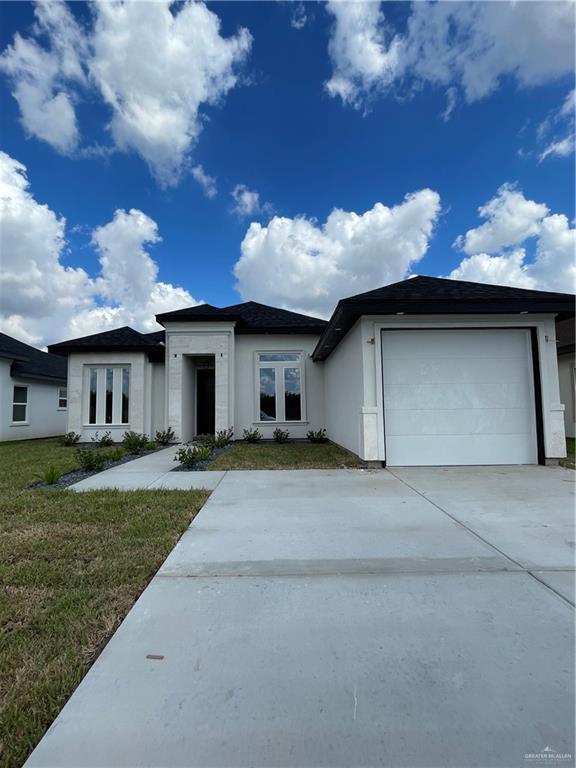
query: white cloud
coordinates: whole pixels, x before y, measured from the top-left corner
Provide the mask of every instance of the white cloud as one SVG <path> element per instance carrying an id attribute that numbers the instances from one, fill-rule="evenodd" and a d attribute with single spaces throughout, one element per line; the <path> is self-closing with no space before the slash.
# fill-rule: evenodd
<path id="1" fill-rule="evenodd" d="M 500 187 L 496 196 L 478 209 L 479 216 L 488 220 L 478 227 L 470 230 L 456 241 L 456 245 L 464 250 L 468 254 L 476 254 L 484 251 L 493 252 L 505 247 L 517 244 L 539 233 L 542 218 L 549 212 L 547 206 L 526 199 L 521 191 L 509 184 L 505 184 Z"/>
<path id="2" fill-rule="evenodd" d="M 550 142 L 539 156 L 540 162 L 551 156 L 562 157 L 566 157 L 573 153 L 575 148 L 575 137 L 573 133 L 569 136 L 561 140 Z"/>
<path id="3" fill-rule="evenodd" d="M 388 207 L 380 203 L 362 214 L 334 209 L 322 226 L 304 217 L 294 218 L 274 217 L 265 227 L 258 223 L 251 224 L 241 244 L 241 256 L 234 268 L 238 291 L 245 300 L 253 300 L 324 316 L 328 316 L 340 298 L 402 279 L 425 254 L 440 211 L 440 195 L 429 189 L 424 189 L 407 196 L 399 205 Z"/>
<path id="4" fill-rule="evenodd" d="M 257 217 L 263 215 L 268 215 L 272 213 L 272 206 L 268 203 L 261 203 L 259 193 L 254 190 L 250 190 L 246 185 L 241 184 L 237 184 L 232 191 L 231 194 L 234 200 L 233 212 L 241 218 L 248 217 Z"/>
<path id="5" fill-rule="evenodd" d="M 458 98 L 458 91 L 456 87 L 452 86 L 446 90 L 446 107 L 440 115 L 441 119 L 445 122 L 449 121 L 455 108 L 457 104 Z"/>
<path id="6" fill-rule="evenodd" d="M 201 187 L 206 197 L 211 198 L 215 197 L 217 194 L 217 184 L 216 179 L 205 172 L 202 165 L 196 165 L 191 170 L 191 174 L 195 180 Z"/>
<path id="7" fill-rule="evenodd" d="M 455 245 L 461 247 L 469 255 L 449 274 L 450 278 L 564 292 L 576 292 L 576 230 L 570 227 L 567 217 L 561 214 L 550 214 L 546 205 L 526 199 L 522 193 L 511 185 L 503 185 L 493 199 L 479 209 L 480 215 L 488 220 L 479 227 L 468 231 L 465 236 L 457 239 Z M 534 257 L 530 259 L 527 254 L 527 242 L 533 239 L 536 245 Z"/>
<path id="8" fill-rule="evenodd" d="M 574 43 L 574 4 L 570 2 L 414 2 L 405 30 L 397 33 L 390 27 L 380 4 L 330 2 L 327 10 L 336 18 L 329 45 L 333 74 L 327 85 L 328 93 L 359 109 L 378 93 L 387 91 L 393 84 L 408 90 L 422 81 L 441 87 L 459 87 L 469 103 L 484 98 L 497 88 L 504 77 L 513 77 L 521 87 L 540 85 L 572 71 Z"/>
<path id="9" fill-rule="evenodd" d="M 79 136 L 74 104 L 81 94 L 78 84 L 97 92 L 111 110 L 109 129 L 115 146 L 124 151 L 134 151 L 144 159 L 158 182 L 164 186 L 175 185 L 189 162 L 190 153 L 202 130 L 204 105 L 217 105 L 238 82 L 237 70 L 246 58 L 251 47 L 251 34 L 244 28 L 226 39 L 220 33 L 220 20 L 204 3 L 187 1 L 177 7 L 169 0 L 132 2 L 100 2 L 92 4 L 93 22 L 90 30 L 82 31 L 64 2 L 44 2 L 36 7 L 37 25 L 30 40 L 17 35 L 1 57 L 0 65 L 10 78 L 26 130 L 62 152 L 71 152 L 77 148 Z M 50 49 L 42 48 L 35 37 L 48 37 Z"/>
<path id="10" fill-rule="evenodd" d="M 303 2 L 297 0 L 292 3 L 292 13 L 290 22 L 292 27 L 297 30 L 300 30 L 304 28 L 308 22 L 308 17 L 306 12 L 306 8 Z"/>
<path id="11" fill-rule="evenodd" d="M 69 257 L 66 236 L 66 222 L 46 205 L 38 202 L 31 193 L 25 167 L 5 153 L 0 153 L 0 250 L 2 254 L 0 273 L 0 327 L 6 332 L 31 343 L 43 344 L 126 324 L 142 330 L 154 330 L 154 313 L 196 304 L 195 299 L 182 288 L 158 281 L 158 267 L 146 249 L 160 240 L 155 222 L 139 210 L 116 211 L 111 222 L 94 230 L 92 239 L 99 255 L 101 272 L 95 277 L 89 276 L 85 270 L 64 265 L 63 261 Z"/>

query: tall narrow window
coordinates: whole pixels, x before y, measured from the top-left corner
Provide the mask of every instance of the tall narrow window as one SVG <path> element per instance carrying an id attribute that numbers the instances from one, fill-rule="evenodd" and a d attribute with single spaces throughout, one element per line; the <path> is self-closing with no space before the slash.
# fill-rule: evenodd
<path id="1" fill-rule="evenodd" d="M 122 396 L 121 419 L 123 425 L 129 423 L 129 368 L 122 368 Z"/>
<path id="2" fill-rule="evenodd" d="M 58 389 L 58 408 L 63 410 L 67 408 L 67 387 L 62 387 Z"/>
<path id="3" fill-rule="evenodd" d="M 12 423 L 27 423 L 28 419 L 28 387 L 24 386 L 14 386 L 13 391 L 12 418 Z"/>
<path id="4" fill-rule="evenodd" d="M 97 392 L 98 368 L 89 368 L 89 416 L 88 420 L 89 424 L 97 424 Z"/>
<path id="5" fill-rule="evenodd" d="M 114 369 L 110 368 L 106 368 L 106 383 L 105 406 L 105 424 L 113 424 L 113 399 L 114 377 Z"/>
<path id="6" fill-rule="evenodd" d="M 276 420 L 276 372 L 275 368 L 260 368 L 260 421 L 272 421 Z"/>
<path id="7" fill-rule="evenodd" d="M 285 421 L 297 421 L 301 420 L 301 391 L 300 368 L 290 367 L 284 368 L 284 387 L 285 409 Z"/>

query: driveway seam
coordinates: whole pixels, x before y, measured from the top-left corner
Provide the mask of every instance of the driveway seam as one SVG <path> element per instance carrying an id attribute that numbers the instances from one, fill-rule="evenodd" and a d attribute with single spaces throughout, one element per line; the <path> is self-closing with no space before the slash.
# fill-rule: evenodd
<path id="1" fill-rule="evenodd" d="M 547 583 L 543 580 L 538 577 L 534 572 L 530 571 L 526 571 L 531 577 L 564 600 L 572 607 L 576 607 L 574 602 L 560 592 L 552 586 Z M 549 572 L 544 569 L 540 568 L 538 572 Z"/>
<path id="2" fill-rule="evenodd" d="M 553 593 L 558 596 L 571 607 L 575 607 L 572 602 L 558 591 L 536 577 L 532 571 L 528 569 L 519 562 L 475 531 L 456 517 L 444 509 L 442 507 L 404 479 L 396 474 L 390 469 L 386 467 L 386 470 L 407 487 L 412 490 L 452 520 L 479 540 L 497 552 L 530 576 L 536 581 L 543 585 Z M 540 568 L 537 570 L 545 570 Z"/>

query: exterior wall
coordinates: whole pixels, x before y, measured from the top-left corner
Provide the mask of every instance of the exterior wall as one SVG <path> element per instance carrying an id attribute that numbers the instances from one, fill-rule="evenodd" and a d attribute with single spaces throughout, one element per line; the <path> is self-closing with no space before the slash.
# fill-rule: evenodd
<path id="1" fill-rule="evenodd" d="M 75 353 L 68 356 L 68 417 L 66 430 L 80 433 L 82 442 L 88 442 L 96 433 L 111 432 L 113 439 L 117 442 L 121 441 L 125 431 L 130 430 L 149 434 L 151 426 L 151 366 L 144 353 L 124 352 L 110 352 L 106 353 Z M 87 380 L 83 371 L 92 365 L 106 365 L 125 366 L 130 367 L 130 391 L 129 424 L 104 424 L 88 425 Z"/>
<path id="2" fill-rule="evenodd" d="M 363 422 L 363 405 L 364 401 L 363 382 L 363 354 L 361 321 L 358 321 L 355 326 L 351 329 L 324 363 L 324 395 L 326 427 L 330 439 L 358 455 L 360 451 Z"/>
<path id="3" fill-rule="evenodd" d="M 151 375 L 150 398 L 151 402 L 150 406 L 151 418 L 150 435 L 152 439 L 157 431 L 163 431 L 166 427 L 166 406 L 165 378 L 166 376 L 164 363 L 150 363 Z"/>
<path id="4" fill-rule="evenodd" d="M 58 391 L 61 385 L 21 379 L 13 379 L 10 374 L 11 362 L 3 359 L 0 363 L 0 441 L 7 441 L 57 436 L 64 434 L 66 427 L 66 409 L 58 409 Z M 14 385 L 28 387 L 28 424 L 12 424 L 12 409 L 13 389 Z"/>
<path id="5" fill-rule="evenodd" d="M 567 437 L 576 438 L 576 404 L 575 381 L 575 357 L 573 353 L 567 355 L 563 355 L 558 358 L 559 384 L 560 388 L 560 397 L 565 409 L 564 414 L 565 432 Z"/>
<path id="6" fill-rule="evenodd" d="M 362 319 L 362 331 L 364 367 L 364 408 L 371 412 L 364 417 L 364 432 L 359 455 L 366 460 L 385 460 L 383 421 L 380 331 L 386 328 L 451 328 L 514 327 L 535 328 L 537 333 L 541 388 L 544 453 L 546 459 L 563 458 L 566 454 L 564 427 L 564 408 L 560 400 L 554 315 L 548 315 L 481 315 L 451 315 L 447 316 L 367 316 Z"/>
<path id="7" fill-rule="evenodd" d="M 289 432 L 292 438 L 305 438 L 308 430 L 318 430 L 326 427 L 324 408 L 324 367 L 322 363 L 314 363 L 310 356 L 315 347 L 319 337 L 315 335 L 250 335 L 236 335 L 235 344 L 235 409 L 234 432 L 236 439 L 241 439 L 244 429 L 258 428 L 264 437 L 270 439 L 274 430 L 278 427 Z M 257 352 L 303 352 L 303 420 L 298 422 L 288 421 L 261 422 L 259 418 L 258 397 Z"/>
<path id="8" fill-rule="evenodd" d="M 235 377 L 234 360 L 235 339 L 234 334 L 234 323 L 166 323 L 166 371 L 167 425 L 173 429 L 178 440 L 188 440 L 192 438 L 194 429 L 193 421 L 194 393 L 191 361 L 186 359 L 189 356 L 213 355 L 215 360 L 215 429 L 219 431 L 234 426 L 234 381 Z"/>

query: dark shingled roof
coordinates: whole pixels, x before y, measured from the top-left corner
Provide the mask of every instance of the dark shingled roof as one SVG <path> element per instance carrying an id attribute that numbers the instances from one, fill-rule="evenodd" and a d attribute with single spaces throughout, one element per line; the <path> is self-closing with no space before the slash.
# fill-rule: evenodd
<path id="1" fill-rule="evenodd" d="M 320 334 L 327 325 L 327 321 L 321 319 L 250 301 L 222 308 L 218 308 L 208 304 L 200 305 L 193 307 L 157 315 L 156 320 L 161 323 L 179 321 L 187 322 L 194 321 L 232 321 L 236 323 L 235 332 L 240 334 L 257 333 L 285 333 Z"/>
<path id="2" fill-rule="evenodd" d="M 125 351 L 141 351 L 151 354 L 160 353 L 164 354 L 163 339 L 163 331 L 150 334 L 143 334 L 127 326 L 120 328 L 70 340 L 48 346 L 50 352 L 59 355 L 67 355 L 72 352 Z"/>
<path id="3" fill-rule="evenodd" d="M 15 378 L 30 379 L 65 384 L 67 379 L 67 361 L 61 357 L 37 349 L 0 332 L 0 357 L 13 360 L 11 367 L 11 376 Z"/>
<path id="4" fill-rule="evenodd" d="M 313 354 L 313 360 L 325 360 L 361 315 L 471 314 L 553 313 L 558 315 L 558 319 L 574 316 L 576 297 L 572 294 L 548 292 L 424 276 L 416 277 L 343 299 L 338 304 Z"/>

